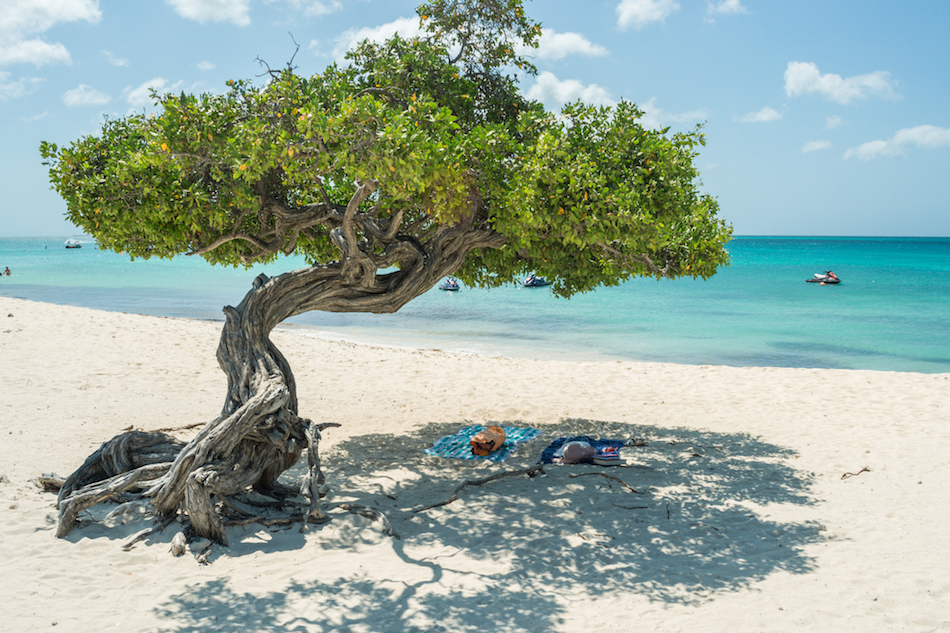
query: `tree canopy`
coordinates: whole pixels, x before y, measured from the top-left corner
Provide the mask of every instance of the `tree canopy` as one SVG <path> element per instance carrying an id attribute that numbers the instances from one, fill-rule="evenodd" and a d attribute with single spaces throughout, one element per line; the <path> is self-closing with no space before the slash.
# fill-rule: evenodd
<path id="1" fill-rule="evenodd" d="M 356 260 L 361 278 L 393 266 L 406 268 L 425 255 L 424 246 L 449 227 L 463 225 L 484 232 L 477 246 L 460 258 L 456 274 L 471 285 L 494 286 L 533 270 L 552 279 L 555 293 L 566 296 L 638 275 L 708 277 L 729 260 L 724 248 L 731 229 L 717 217 L 717 200 L 700 192 L 694 159 L 704 140 L 701 129 L 675 134 L 642 126 L 642 111 L 627 101 L 612 108 L 575 103 L 554 114 L 519 93 L 518 76 L 535 71 L 528 58 L 541 27 L 526 16 L 519 0 L 436 0 L 417 8 L 426 36 L 363 43 L 347 55 L 347 62 L 306 78 L 290 67 L 268 73 L 264 85 L 232 80 L 223 94 L 156 94 L 157 114 L 136 114 L 105 122 L 99 135 L 84 137 L 65 147 L 42 143 L 53 186 L 67 202 L 68 218 L 107 248 L 139 257 L 197 254 L 215 264 L 244 265 L 273 259 L 278 253 L 302 252 L 311 263 Z"/>
<path id="2" fill-rule="evenodd" d="M 425 36 L 363 43 L 348 54 L 346 62 L 306 78 L 289 67 L 267 72 L 267 82 L 231 81 L 223 94 L 155 94 L 157 111 L 105 121 L 99 134 L 83 137 L 65 147 L 43 142 L 41 149 L 53 186 L 67 202 L 67 218 L 96 238 L 100 246 L 137 257 L 197 255 L 214 264 L 238 266 L 273 260 L 282 254 L 302 253 L 310 266 L 273 277 L 259 276 L 238 306 L 227 306 L 217 359 L 229 382 L 222 412 L 185 445 L 162 433 L 128 432 L 104 444 L 64 484 L 59 497 L 61 537 L 69 532 L 82 508 L 137 489 L 164 519 L 183 515 L 194 534 L 228 542 L 221 514 L 231 506 L 218 501 L 250 490 L 283 495 L 277 478 L 308 451 L 309 470 L 302 487 L 310 503 L 301 513 L 304 521 L 327 520 L 318 503 L 323 481 L 317 449 L 322 429 L 339 424 L 300 417 L 295 382 L 288 363 L 268 335 L 285 318 L 311 310 L 393 312 L 450 274 L 476 286 L 497 286 L 532 271 L 551 279 L 554 292 L 564 297 L 639 275 L 708 277 L 729 260 L 725 247 L 732 229 L 718 217 L 716 200 L 700 191 L 694 160 L 703 140 L 701 129 L 675 134 L 642 126 L 642 112 L 629 102 L 610 108 L 575 103 L 554 114 L 519 92 L 518 77 L 535 72 L 528 58 L 542 30 L 523 11 L 520 0 L 432 0 L 417 9 Z"/>

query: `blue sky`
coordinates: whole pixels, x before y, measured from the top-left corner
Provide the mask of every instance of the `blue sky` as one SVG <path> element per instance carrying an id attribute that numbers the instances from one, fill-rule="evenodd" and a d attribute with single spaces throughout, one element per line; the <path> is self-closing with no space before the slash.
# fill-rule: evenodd
<path id="1" fill-rule="evenodd" d="M 645 125 L 683 130 L 705 121 L 707 142 L 698 159 L 703 189 L 719 199 L 722 215 L 740 235 L 849 235 L 950 236 L 950 3 L 945 0 L 907 2 L 802 0 L 787 2 L 748 0 L 527 0 L 526 11 L 544 26 L 541 48 L 535 53 L 539 76 L 524 80 L 523 91 L 554 109 L 578 98 L 600 105 L 632 100 L 646 111 Z M 300 44 L 294 63 L 305 75 L 321 71 L 360 38 L 414 32 L 416 0 L 0 0 L 0 236 L 68 235 L 77 232 L 63 217 L 65 205 L 50 189 L 37 147 L 42 139 L 62 145 L 98 130 L 103 116 L 116 117 L 149 108 L 148 90 L 222 92 L 228 79 L 255 78 L 265 70 L 258 58 L 275 68 L 285 66 Z"/>

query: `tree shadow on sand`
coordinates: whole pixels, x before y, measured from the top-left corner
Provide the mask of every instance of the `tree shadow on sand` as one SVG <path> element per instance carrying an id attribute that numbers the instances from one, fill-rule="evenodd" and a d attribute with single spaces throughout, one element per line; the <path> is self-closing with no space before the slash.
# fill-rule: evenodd
<path id="1" fill-rule="evenodd" d="M 224 579 L 196 586 L 161 608 L 160 615 L 175 622 L 174 631 L 196 631 L 226 624 L 208 619 L 226 614 L 251 630 L 412 630 L 415 622 L 430 622 L 424 630 L 483 631 L 540 631 L 556 627 L 565 614 L 563 596 L 635 596 L 664 604 L 702 604 L 719 594 L 748 588 L 775 572 L 805 574 L 814 568 L 805 546 L 823 540 L 819 523 L 801 518 L 812 515 L 811 475 L 793 468 L 794 452 L 746 435 L 568 419 L 545 428 L 543 436 L 525 444 L 506 463 L 445 459 L 425 455 L 420 451 L 441 436 L 455 433 L 459 425 L 432 424 L 407 435 L 378 434 L 356 437 L 335 446 L 326 454 L 327 478 L 333 490 L 324 504 L 332 516 L 341 517 L 340 502 L 362 504 L 382 511 L 402 540 L 388 539 L 394 552 L 406 566 L 428 569 L 425 581 L 388 583 L 357 575 L 333 582 L 296 582 L 267 595 L 237 594 Z M 628 467 L 545 465 L 543 475 L 505 477 L 478 487 L 465 487 L 453 503 L 417 513 L 420 507 L 448 499 L 461 483 L 532 466 L 551 439 L 567 435 L 648 439 L 647 446 L 623 448 Z M 467 564 L 459 564 L 453 555 L 431 556 L 431 551 L 462 551 Z M 314 620 L 315 603 L 321 613 L 338 615 Z M 293 603 L 306 600 L 310 609 L 297 609 Z"/>

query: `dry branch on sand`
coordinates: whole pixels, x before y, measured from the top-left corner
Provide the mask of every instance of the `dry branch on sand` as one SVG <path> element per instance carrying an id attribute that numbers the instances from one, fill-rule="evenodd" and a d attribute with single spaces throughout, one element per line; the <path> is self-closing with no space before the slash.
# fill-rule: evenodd
<path id="1" fill-rule="evenodd" d="M 414 509 L 414 513 L 424 512 L 431 509 L 449 504 L 458 499 L 459 492 L 469 486 L 480 486 L 503 478 L 521 475 L 532 477 L 539 473 L 544 473 L 543 465 L 539 464 L 528 468 L 519 470 L 502 472 L 477 480 L 468 480 L 459 485 L 450 497 L 443 501 Z"/>

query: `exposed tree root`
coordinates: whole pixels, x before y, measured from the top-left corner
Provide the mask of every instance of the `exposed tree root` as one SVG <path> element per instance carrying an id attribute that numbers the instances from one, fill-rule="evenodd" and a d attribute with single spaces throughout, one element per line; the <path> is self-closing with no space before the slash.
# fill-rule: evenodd
<path id="1" fill-rule="evenodd" d="M 59 493 L 63 486 L 65 481 L 64 478 L 52 473 L 45 473 L 31 481 L 33 481 L 43 492 L 54 493 Z"/>
<path id="2" fill-rule="evenodd" d="M 58 508 L 64 499 L 79 489 L 91 483 L 103 481 L 147 465 L 171 462 L 186 444 L 173 437 L 159 432 L 130 431 L 119 435 L 104 443 L 72 474 L 67 478 L 60 488 L 57 503 Z"/>
<path id="3" fill-rule="evenodd" d="M 158 522 L 159 523 L 149 530 L 144 531 L 131 539 L 122 547 L 123 551 L 129 551 L 138 543 L 152 535 L 161 532 L 170 524 L 174 521 L 176 517 L 170 516 Z"/>
<path id="4" fill-rule="evenodd" d="M 101 482 L 90 484 L 76 491 L 61 501 L 59 505 L 60 513 L 56 536 L 61 538 L 66 536 L 75 526 L 79 512 L 103 501 L 111 499 L 116 499 L 119 494 L 132 489 L 141 487 L 142 482 L 158 477 L 168 471 L 168 463 L 147 465 L 111 478 Z"/>
<path id="5" fill-rule="evenodd" d="M 230 451 L 231 460 L 221 460 L 215 465 L 191 471 L 185 482 L 185 493 L 182 505 L 192 530 L 217 542 L 228 544 L 224 527 L 255 522 L 271 525 L 298 522 L 323 523 L 330 519 L 319 507 L 319 500 L 325 493 L 325 480 L 320 467 L 318 447 L 322 429 L 341 426 L 335 423 L 318 424 L 298 418 L 306 427 L 309 468 L 299 491 L 274 483 L 263 492 L 278 497 L 278 501 L 262 503 L 247 499 L 248 504 L 279 508 L 287 503 L 282 497 L 302 494 L 310 498 L 303 511 L 285 519 L 254 517 L 240 509 L 230 500 L 232 496 L 252 488 L 260 479 L 261 471 L 246 466 L 235 468 L 234 463 L 242 464 L 240 447 L 231 447 L 227 440 L 233 439 L 221 425 L 207 425 L 219 433 L 204 432 L 205 443 L 192 441 L 192 454 Z M 160 432 L 129 431 L 105 443 L 67 481 L 50 474 L 36 481 L 47 490 L 59 490 L 58 504 L 60 515 L 56 536 L 65 537 L 76 524 L 80 511 L 107 500 L 119 500 L 121 495 L 134 490 L 149 497 L 150 491 L 160 490 L 161 478 L 168 479 L 169 472 L 176 463 L 181 464 L 184 444 Z M 143 538 L 163 529 L 178 516 L 178 512 L 163 513 L 155 508 L 162 519 L 160 526 L 136 538 L 125 546 L 126 551 Z M 232 517 L 231 521 L 221 522 L 215 502 L 220 502 Z M 165 462 L 147 464 L 116 474 L 109 474 L 124 467 L 152 461 L 164 456 Z M 237 425 L 247 414 L 247 407 L 231 416 Z M 273 462 L 260 460 L 256 463 L 267 465 Z"/>

